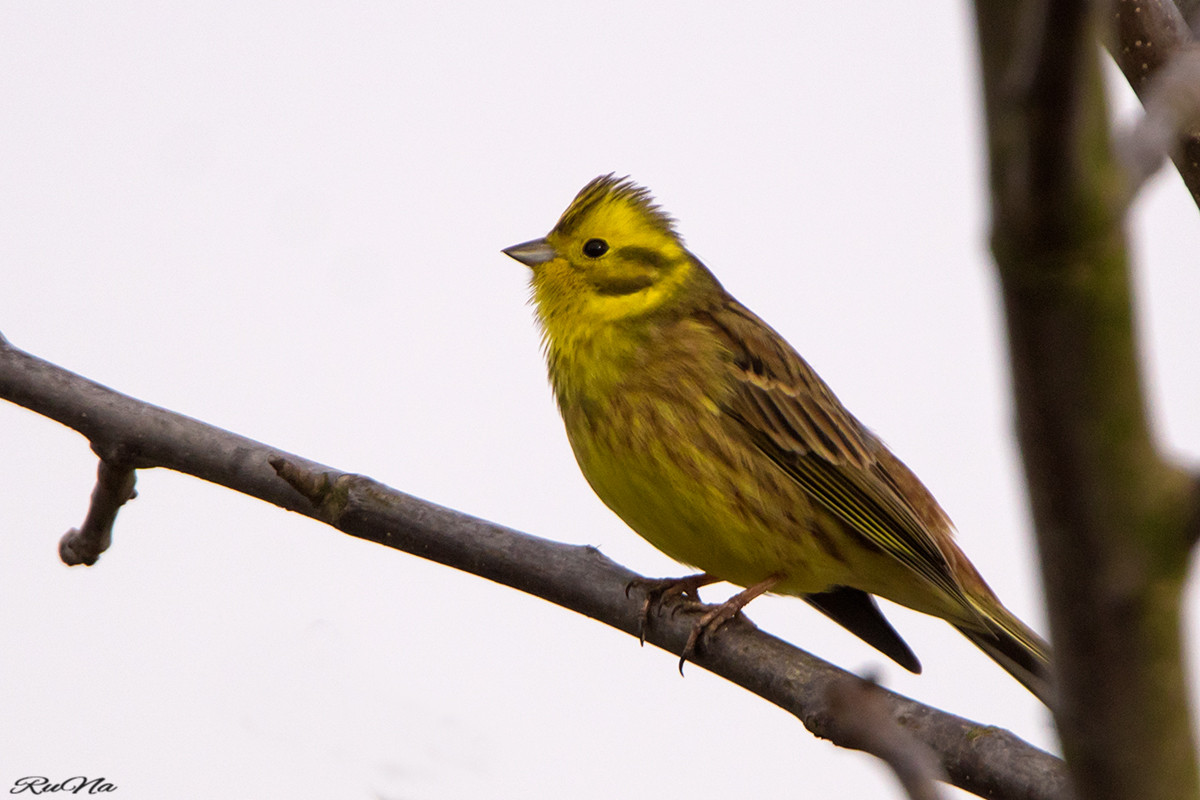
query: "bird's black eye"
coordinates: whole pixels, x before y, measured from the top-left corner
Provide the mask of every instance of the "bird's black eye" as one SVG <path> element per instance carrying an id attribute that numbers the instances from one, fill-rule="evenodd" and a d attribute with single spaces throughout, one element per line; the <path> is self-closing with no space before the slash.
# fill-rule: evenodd
<path id="1" fill-rule="evenodd" d="M 607 252 L 609 248 L 608 244 L 604 239 L 594 238 L 588 240 L 583 246 L 583 253 L 590 258 L 598 258 Z"/>

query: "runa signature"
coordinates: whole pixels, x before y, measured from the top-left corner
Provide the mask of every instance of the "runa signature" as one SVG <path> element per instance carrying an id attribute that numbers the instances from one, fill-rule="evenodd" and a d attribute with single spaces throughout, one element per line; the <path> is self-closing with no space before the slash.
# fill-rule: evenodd
<path id="1" fill-rule="evenodd" d="M 19 794 L 27 792 L 33 795 L 62 792 L 74 794 L 96 794 L 116 791 L 118 787 L 108 781 L 103 777 L 89 779 L 84 776 L 76 776 L 55 783 L 43 776 L 27 776 L 17 780 L 8 793 L 13 794 Z"/>

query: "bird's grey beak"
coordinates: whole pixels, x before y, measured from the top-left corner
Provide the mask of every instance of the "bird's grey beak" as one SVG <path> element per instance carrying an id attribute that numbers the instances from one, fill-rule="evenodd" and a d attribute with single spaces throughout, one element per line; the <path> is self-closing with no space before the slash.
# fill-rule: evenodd
<path id="1" fill-rule="evenodd" d="M 551 244 L 543 237 L 506 248 L 502 252 L 520 262 L 532 268 L 545 263 L 555 258 L 557 254 Z"/>

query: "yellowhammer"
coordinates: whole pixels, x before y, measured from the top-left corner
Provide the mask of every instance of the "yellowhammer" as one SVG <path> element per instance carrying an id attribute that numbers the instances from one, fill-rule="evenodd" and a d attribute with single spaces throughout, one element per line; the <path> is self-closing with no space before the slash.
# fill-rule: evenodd
<path id="1" fill-rule="evenodd" d="M 872 594 L 948 621 L 1045 702 L 1050 698 L 1049 647 L 1002 605 L 953 540 L 951 521 L 916 476 L 842 406 L 834 394 L 783 338 L 726 292 L 709 270 L 684 247 L 671 218 L 659 209 L 645 189 L 610 175 L 593 180 L 580 192 L 547 236 L 503 251 L 532 269 L 533 300 L 543 333 L 549 374 L 570 442 L 582 472 L 603 502 L 656 548 L 704 574 L 656 586 L 659 593 L 688 593 L 718 579 L 748 588 L 700 619 L 684 658 L 704 629 L 710 632 L 763 592 L 799 596 L 906 668 L 919 673 L 919 661 L 879 611 Z"/>

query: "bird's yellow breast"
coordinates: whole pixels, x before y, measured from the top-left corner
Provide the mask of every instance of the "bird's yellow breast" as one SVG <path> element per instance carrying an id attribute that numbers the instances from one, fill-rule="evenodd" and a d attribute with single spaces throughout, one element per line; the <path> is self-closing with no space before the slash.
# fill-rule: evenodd
<path id="1" fill-rule="evenodd" d="M 847 561 L 834 533 L 821 530 L 824 518 L 794 481 L 764 457 L 722 410 L 732 386 L 728 373 L 730 355 L 703 325 L 684 319 L 652 331 L 607 331 L 596 341 L 575 341 L 584 358 L 572 358 L 549 347 L 553 381 L 571 446 L 583 474 L 603 502 L 652 545 L 679 561 L 745 587 L 785 572 L 781 593 L 819 592 L 838 582 Z"/>

